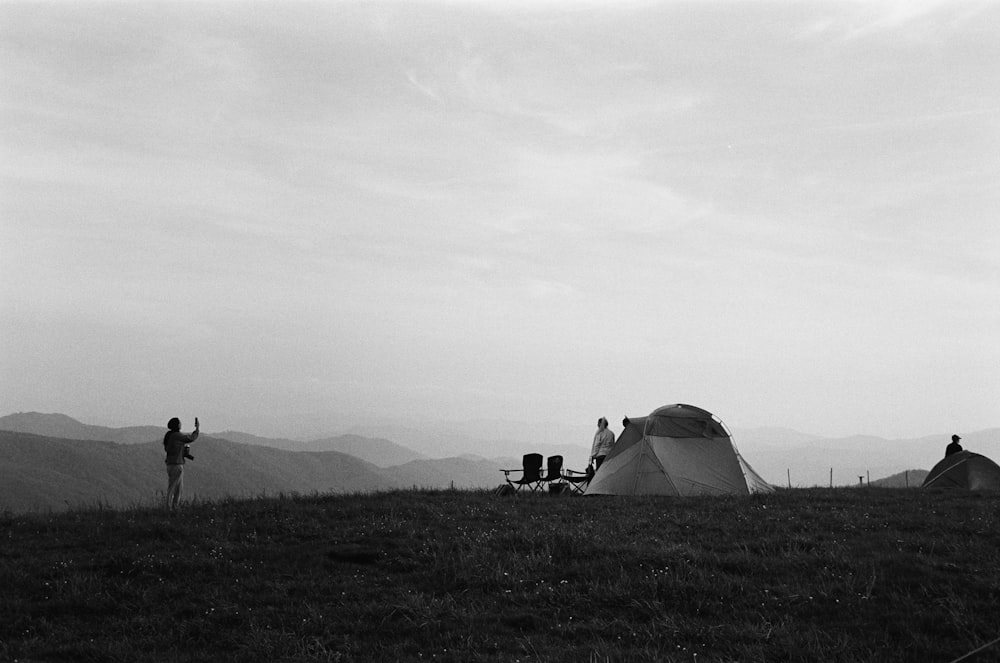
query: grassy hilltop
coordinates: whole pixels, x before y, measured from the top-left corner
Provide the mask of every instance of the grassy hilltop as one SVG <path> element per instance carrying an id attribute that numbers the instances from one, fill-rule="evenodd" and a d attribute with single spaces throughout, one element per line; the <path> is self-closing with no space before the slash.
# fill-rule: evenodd
<path id="1" fill-rule="evenodd" d="M 747 498 L 497 498 L 486 492 L 393 492 L 365 495 L 260 498 L 195 504 L 180 516 L 143 508 L 0 517 L 0 659 L 27 661 L 692 661 L 951 661 L 995 639 L 1000 588 L 1000 494 L 859 488 L 794 490 Z M 1000 644 L 967 660 L 999 660 Z"/>

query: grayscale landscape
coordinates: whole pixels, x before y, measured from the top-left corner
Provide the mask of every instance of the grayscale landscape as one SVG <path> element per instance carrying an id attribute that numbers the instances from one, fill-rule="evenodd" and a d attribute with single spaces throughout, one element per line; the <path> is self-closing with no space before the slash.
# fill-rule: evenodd
<path id="1" fill-rule="evenodd" d="M 997 661 L 996 607 L 1000 596 L 1000 3 L 978 0 L 768 2 L 763 0 L 388 0 L 40 2 L 0 3 L 0 660 L 162 662 L 560 661 L 694 663 Z"/>

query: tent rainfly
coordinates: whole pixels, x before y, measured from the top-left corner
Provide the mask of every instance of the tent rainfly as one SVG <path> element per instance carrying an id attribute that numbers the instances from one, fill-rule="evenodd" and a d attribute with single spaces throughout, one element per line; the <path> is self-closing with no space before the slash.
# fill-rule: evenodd
<path id="1" fill-rule="evenodd" d="M 646 417 L 626 419 L 624 427 L 615 444 L 587 488 L 585 495 L 664 495 L 683 496 L 725 494 L 744 495 L 775 490 L 743 458 L 735 447 L 730 434 L 722 422 L 708 411 L 691 405 L 675 404 L 659 408 Z"/>
<path id="2" fill-rule="evenodd" d="M 923 488 L 933 487 L 946 488 L 961 488 L 973 490 L 1000 490 L 1000 467 L 993 461 L 985 456 L 967 451 L 961 451 L 947 456 L 936 464 L 927 475 L 922 485 Z"/>

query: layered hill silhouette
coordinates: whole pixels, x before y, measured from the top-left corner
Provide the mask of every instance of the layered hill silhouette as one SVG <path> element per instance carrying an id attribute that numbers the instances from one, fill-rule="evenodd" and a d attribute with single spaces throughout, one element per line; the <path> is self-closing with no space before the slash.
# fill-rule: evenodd
<path id="1" fill-rule="evenodd" d="M 382 467 L 390 466 L 427 458 L 424 454 L 382 438 L 370 438 L 352 434 L 348 434 L 309 441 L 302 441 L 283 438 L 268 438 L 237 431 L 225 431 L 212 436 L 245 444 L 270 447 L 292 451 L 334 451 L 348 454 Z M 165 428 L 153 426 L 139 426 L 115 428 L 85 424 L 64 414 L 28 412 L 12 414 L 0 417 L 0 430 L 6 430 L 64 439 L 109 441 L 124 444 L 144 443 L 162 439 Z"/>
<path id="2" fill-rule="evenodd" d="M 371 438 L 353 434 L 348 434 L 305 442 L 282 438 L 267 438 L 236 431 L 224 431 L 216 436 L 240 443 L 279 448 L 290 451 L 311 451 L 315 452 L 334 451 L 351 455 L 381 467 L 388 467 L 416 460 L 426 459 L 427 456 L 383 438 Z"/>
<path id="3" fill-rule="evenodd" d="M 47 437 L 82 440 L 94 440 L 127 444 L 147 442 L 162 438 L 165 428 L 153 426 L 138 426 L 115 428 L 85 424 L 64 414 L 28 412 L 26 413 L 16 413 L 0 417 L 0 430 L 28 433 Z"/>
<path id="4" fill-rule="evenodd" d="M 870 485 L 874 487 L 895 488 L 908 488 L 922 485 L 923 481 L 929 473 L 927 470 L 912 470 L 899 473 L 880 479 L 871 481 Z"/>
<path id="5" fill-rule="evenodd" d="M 151 504 L 159 500 L 165 487 L 162 441 L 164 429 L 153 427 L 107 428 L 83 424 L 68 416 L 31 413 L 0 417 L 0 509 L 16 512 L 60 510 L 73 507 L 106 505 L 112 507 Z M 371 454 L 388 463 L 392 454 L 404 462 L 387 468 L 340 451 L 292 450 L 226 439 L 221 436 L 202 434 L 191 449 L 196 459 L 186 466 L 185 496 L 196 499 L 214 499 L 293 493 L 363 492 L 401 488 L 490 488 L 502 482 L 501 467 L 512 467 L 513 459 L 454 458 L 431 460 L 385 440 L 372 440 Z M 364 454 L 365 438 L 345 436 L 312 443 L 298 443 L 300 450 L 342 444 Z M 40 430 L 69 437 L 38 434 L 13 428 Z M 243 433 L 244 440 L 264 440 Z"/>
<path id="6" fill-rule="evenodd" d="M 0 506 L 17 512 L 29 510 L 53 510 L 82 505 L 106 505 L 114 507 L 152 503 L 165 487 L 162 443 L 122 444 L 96 440 L 71 440 L 0 430 Z M 214 499 L 294 492 L 355 492 L 393 488 L 399 485 L 394 480 L 380 475 L 376 466 L 348 455 L 335 452 L 289 452 L 266 447 L 245 445 L 203 435 L 192 448 L 196 461 L 188 463 L 185 481 L 186 496 L 194 498 Z"/>
<path id="7" fill-rule="evenodd" d="M 886 439 L 874 436 L 859 435 L 841 438 L 819 438 L 782 430 L 736 431 L 735 442 L 752 466 L 768 480 L 780 486 L 804 487 L 829 485 L 832 469 L 834 486 L 859 485 L 859 476 L 875 485 L 878 480 L 902 473 L 904 486 L 907 470 L 912 481 L 915 472 L 927 471 L 944 456 L 945 447 L 950 440 L 950 433 L 907 439 Z M 1000 457 L 1000 429 L 963 433 L 962 442 L 965 448 L 995 459 Z"/>
<path id="8" fill-rule="evenodd" d="M 499 469 L 520 467 L 520 452 L 563 453 L 568 467 L 576 468 L 586 456 L 588 446 L 550 444 L 524 433 L 522 442 L 491 445 L 489 439 L 466 437 L 462 454 L 438 459 L 381 437 L 350 434 L 307 441 L 261 437 L 242 432 L 228 431 L 211 435 L 203 434 L 194 447 L 196 459 L 187 469 L 185 494 L 190 497 L 213 499 L 283 493 L 363 492 L 400 488 L 493 488 L 504 481 Z M 84 424 L 66 415 L 31 412 L 0 416 L 0 511 L 55 510 L 85 505 L 123 506 L 155 502 L 165 487 L 162 445 L 163 426 L 139 426 L 112 428 Z M 765 479 L 778 486 L 804 487 L 829 485 L 842 486 L 857 485 L 861 476 L 872 485 L 917 486 L 927 470 L 942 457 L 948 434 L 905 440 L 889 440 L 869 436 L 829 439 L 778 428 L 735 431 L 735 440 L 743 455 Z M 965 448 L 1000 459 L 1000 428 L 963 434 Z M 482 448 L 496 449 L 499 457 L 487 459 L 467 453 Z M 426 444 L 426 437 L 440 432 L 424 432 L 424 438 L 408 429 L 406 439 Z M 458 431 L 454 430 L 447 450 L 460 450 Z"/>

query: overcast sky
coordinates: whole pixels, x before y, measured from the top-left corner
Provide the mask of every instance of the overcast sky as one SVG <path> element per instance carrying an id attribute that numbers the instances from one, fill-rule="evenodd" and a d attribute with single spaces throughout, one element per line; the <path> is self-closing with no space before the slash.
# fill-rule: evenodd
<path id="1" fill-rule="evenodd" d="M 603 414 L 616 423 L 675 401 L 706 407 L 732 428 L 777 425 L 826 436 L 868 433 L 893 438 L 1000 426 L 1000 2 L 481 2 L 176 3 L 0 2 L 0 411 L 63 412 L 89 423 L 144 424 L 200 415 L 207 430 L 265 431 L 267 422 L 302 421 L 335 432 L 350 421 L 385 418 L 591 423 Z"/>

